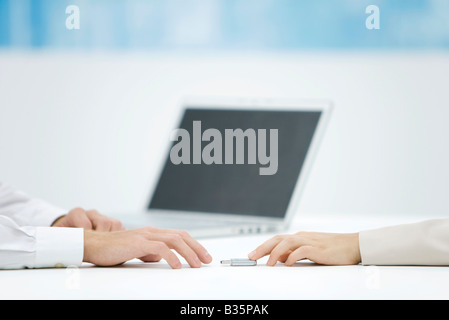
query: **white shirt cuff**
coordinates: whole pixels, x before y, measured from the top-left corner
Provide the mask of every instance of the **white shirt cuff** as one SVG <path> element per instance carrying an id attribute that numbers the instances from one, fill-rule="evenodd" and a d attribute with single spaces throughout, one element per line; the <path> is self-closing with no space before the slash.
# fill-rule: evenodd
<path id="1" fill-rule="evenodd" d="M 65 267 L 73 265 L 78 266 L 82 264 L 84 251 L 84 230 L 81 228 L 69 228 L 47 227 L 36 227 L 36 250 L 34 268 L 44 268 Z"/>

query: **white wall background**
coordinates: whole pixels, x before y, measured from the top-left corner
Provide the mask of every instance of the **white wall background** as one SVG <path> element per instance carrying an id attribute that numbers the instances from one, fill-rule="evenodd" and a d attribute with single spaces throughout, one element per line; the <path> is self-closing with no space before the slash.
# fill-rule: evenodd
<path id="1" fill-rule="evenodd" d="M 103 53 L 39 53 L 0 52 L 0 180 L 68 209 L 77 206 L 96 208 L 103 212 L 139 211 L 146 206 L 152 182 L 157 176 L 161 153 L 166 151 L 169 130 L 174 126 L 178 113 L 177 101 L 185 95 L 278 97 L 332 99 L 335 103 L 335 110 L 300 204 L 299 211 L 310 213 L 345 213 L 365 215 L 449 215 L 449 53 L 352 53 L 250 54 L 194 55 Z"/>

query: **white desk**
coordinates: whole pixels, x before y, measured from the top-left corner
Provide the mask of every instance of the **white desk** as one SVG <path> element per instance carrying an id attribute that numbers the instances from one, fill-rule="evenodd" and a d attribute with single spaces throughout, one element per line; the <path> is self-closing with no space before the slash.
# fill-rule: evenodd
<path id="1" fill-rule="evenodd" d="M 79 268 L 0 271 L 0 299 L 180 299 L 185 300 L 208 299 L 249 299 L 383 299 L 449 299 L 449 267 L 388 267 L 366 266 L 322 266 L 304 262 L 292 267 L 284 267 L 281 263 L 274 267 L 267 267 L 263 258 L 256 267 L 232 267 L 220 265 L 220 260 L 233 257 L 243 257 L 272 235 L 249 236 L 200 240 L 215 259 L 211 264 L 198 269 L 190 269 L 186 263 L 183 269 L 172 271 L 165 262 L 146 264 L 133 260 L 119 267 L 107 268 L 99 268 L 86 264 Z M 402 219 L 358 219 L 351 217 L 337 219 L 329 217 L 303 217 L 296 219 L 292 231 L 352 232 L 368 228 L 424 220 L 415 217 L 406 221 Z"/>

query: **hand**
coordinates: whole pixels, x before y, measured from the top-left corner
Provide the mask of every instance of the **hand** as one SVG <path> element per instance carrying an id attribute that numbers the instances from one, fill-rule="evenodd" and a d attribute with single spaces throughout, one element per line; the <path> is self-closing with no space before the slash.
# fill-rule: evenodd
<path id="1" fill-rule="evenodd" d="M 95 210 L 90 210 L 86 211 L 80 208 L 76 208 L 71 210 L 67 215 L 63 216 L 55 221 L 52 226 L 55 227 L 60 227 L 83 228 L 88 230 L 105 231 L 116 231 L 125 229 L 121 222 L 119 220 L 107 217 L 99 213 Z"/>
<path id="2" fill-rule="evenodd" d="M 184 231 L 147 227 L 139 229 L 111 232 L 84 231 L 84 262 L 92 263 L 98 266 L 111 266 L 120 264 L 132 259 L 137 258 L 145 262 L 155 262 L 164 259 L 174 269 L 178 269 L 182 267 L 181 263 L 176 255 L 171 249 L 176 250 L 188 262 L 191 267 L 196 268 L 201 267 L 202 263 L 210 263 L 212 258 L 201 244 Z"/>
<path id="3" fill-rule="evenodd" d="M 300 232 L 292 235 L 278 235 L 267 241 L 261 245 L 248 255 L 251 260 L 257 260 L 267 255 L 270 255 L 266 265 L 273 266 L 279 261 L 283 262 L 289 267 L 298 261 L 307 259 L 319 264 L 332 265 L 350 265 L 359 264 L 361 260 L 358 238 L 358 233 L 350 234 L 317 233 L 311 232 Z"/>

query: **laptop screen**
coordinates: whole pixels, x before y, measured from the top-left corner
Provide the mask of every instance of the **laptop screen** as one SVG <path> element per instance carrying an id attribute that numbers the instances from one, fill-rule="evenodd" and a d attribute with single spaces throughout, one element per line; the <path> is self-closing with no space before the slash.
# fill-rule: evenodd
<path id="1" fill-rule="evenodd" d="M 275 111 L 190 108 L 185 110 L 179 129 L 173 132 L 171 148 L 149 205 L 149 209 L 166 209 L 187 212 L 191 211 L 281 218 L 285 216 L 292 195 L 322 113 L 318 111 Z"/>

